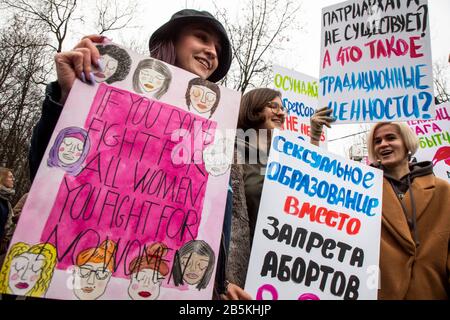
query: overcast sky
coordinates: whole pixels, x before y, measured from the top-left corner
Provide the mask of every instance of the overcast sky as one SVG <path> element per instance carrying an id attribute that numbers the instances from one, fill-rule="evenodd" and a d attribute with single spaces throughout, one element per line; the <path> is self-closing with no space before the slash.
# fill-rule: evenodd
<path id="1" fill-rule="evenodd" d="M 299 16 L 303 29 L 293 31 L 289 39 L 289 49 L 272 58 L 274 63 L 318 78 L 319 71 L 321 8 L 341 2 L 341 0 L 294 0 L 301 4 L 302 8 Z M 122 43 L 125 38 L 128 42 L 133 39 L 145 47 L 152 32 L 169 19 L 172 14 L 185 7 L 215 12 L 214 2 L 210 0 L 172 0 L 168 1 L 152 0 L 138 0 L 138 13 L 133 23 L 137 28 L 112 35 L 114 42 Z M 450 53 L 450 0 L 428 0 L 429 6 L 430 24 L 433 61 L 446 61 Z M 229 13 L 231 20 L 238 19 L 246 0 L 215 1 L 220 8 L 226 8 Z M 336 125 L 329 133 L 329 139 L 335 139 L 361 130 L 359 125 Z M 349 138 L 329 143 L 329 150 L 344 156 L 344 146 L 353 143 L 353 138 Z M 72 40 L 67 43 L 67 48 L 71 48 L 82 35 L 76 33 Z M 119 2 L 123 4 L 127 2 L 123 1 Z"/>

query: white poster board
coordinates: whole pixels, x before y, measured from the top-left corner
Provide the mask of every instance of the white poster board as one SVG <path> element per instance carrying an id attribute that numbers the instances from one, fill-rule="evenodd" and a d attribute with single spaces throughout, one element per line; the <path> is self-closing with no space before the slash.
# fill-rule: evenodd
<path id="1" fill-rule="evenodd" d="M 300 137 L 306 141 L 310 142 L 310 118 L 314 113 L 318 105 L 318 79 L 302 73 L 282 67 L 278 65 L 273 65 L 273 72 L 274 76 L 273 83 L 274 88 L 282 93 L 282 102 L 288 113 L 283 128 L 296 133 Z M 325 127 L 321 136 L 320 143 L 322 147 L 327 148 L 326 133 Z"/>
<path id="2" fill-rule="evenodd" d="M 322 9 L 322 24 L 319 99 L 319 105 L 326 105 L 333 109 L 333 116 L 337 119 L 335 123 L 357 123 L 400 120 L 429 119 L 434 118 L 433 78 L 428 13 L 428 5 L 426 0 L 390 1 L 391 0 L 369 1 L 351 0 Z"/>
<path id="3" fill-rule="evenodd" d="M 245 290 L 258 300 L 333 299 L 377 299 L 382 197 L 382 171 L 342 158 L 303 141 L 290 132 L 276 130 L 274 134 L 263 189 L 247 277 Z"/>

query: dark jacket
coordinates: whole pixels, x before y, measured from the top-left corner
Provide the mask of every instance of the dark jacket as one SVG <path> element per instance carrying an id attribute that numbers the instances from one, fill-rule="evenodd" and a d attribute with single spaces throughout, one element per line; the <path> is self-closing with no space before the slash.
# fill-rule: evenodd
<path id="1" fill-rule="evenodd" d="M 8 242 L 6 237 L 7 233 L 7 227 L 12 223 L 10 222 L 13 218 L 13 211 L 11 203 L 11 197 L 14 196 L 4 189 L 0 189 L 0 255 L 6 252 L 7 248 L 9 242 Z"/>
<path id="2" fill-rule="evenodd" d="M 230 247 L 227 268 L 227 280 L 244 289 L 251 249 L 259 208 L 267 161 L 267 152 L 259 153 L 260 150 L 254 145 L 242 140 L 236 140 L 235 163 L 232 167 L 231 173 L 233 189 L 233 212 Z M 256 163 L 250 163 L 256 161 L 249 161 L 249 157 L 258 155 Z"/>
<path id="3" fill-rule="evenodd" d="M 46 95 L 43 104 L 41 117 L 40 118 L 33 130 L 29 152 L 30 179 L 33 181 L 39 167 L 41 161 L 44 156 L 44 154 L 60 115 L 62 111 L 63 106 L 56 101 L 60 101 L 61 91 L 57 82 L 52 82 L 46 86 Z"/>

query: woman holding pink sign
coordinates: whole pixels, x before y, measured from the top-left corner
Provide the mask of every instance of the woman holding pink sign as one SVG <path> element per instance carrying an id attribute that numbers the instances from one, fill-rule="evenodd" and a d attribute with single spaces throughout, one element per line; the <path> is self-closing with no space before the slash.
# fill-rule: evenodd
<path id="1" fill-rule="evenodd" d="M 373 164 L 384 171 L 381 243 L 380 250 L 380 283 L 378 299 L 449 299 L 450 291 L 450 217 L 449 213 L 450 201 L 450 185 L 433 174 L 433 167 L 431 162 L 410 162 L 411 157 L 418 149 L 418 140 L 416 136 L 406 124 L 385 122 L 375 124 L 370 131 L 368 138 L 369 157 Z"/>
<path id="2" fill-rule="evenodd" d="M 188 71 L 196 75 L 200 78 L 212 82 L 218 82 L 226 75 L 231 65 L 232 55 L 230 42 L 227 34 L 221 23 L 208 12 L 189 9 L 185 9 L 175 13 L 170 20 L 155 31 L 152 35 L 149 42 L 150 56 L 154 58 Z M 33 132 L 29 157 L 31 179 L 34 179 L 65 102 L 76 78 L 86 83 L 94 85 L 96 78 L 93 71 L 109 68 L 113 74 L 117 68 L 117 62 L 111 57 L 103 57 L 99 51 L 98 44 L 107 45 L 108 39 L 104 36 L 94 35 L 84 37 L 73 50 L 56 54 L 55 61 L 58 80 L 47 85 L 45 101 L 44 99 L 42 115 Z M 224 272 L 229 235 L 232 201 L 230 187 L 227 197 L 225 219 L 217 274 L 218 292 L 223 292 Z"/>

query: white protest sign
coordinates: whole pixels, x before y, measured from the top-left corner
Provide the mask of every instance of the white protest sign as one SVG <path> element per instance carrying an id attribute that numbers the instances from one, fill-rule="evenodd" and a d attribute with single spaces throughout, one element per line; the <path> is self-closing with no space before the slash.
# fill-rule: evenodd
<path id="1" fill-rule="evenodd" d="M 308 141 L 310 140 L 310 118 L 314 113 L 318 105 L 318 79 L 305 74 L 276 65 L 273 65 L 273 69 L 274 77 L 273 82 L 274 88 L 282 93 L 282 98 L 283 106 L 287 109 L 287 114 L 283 128 L 290 131 L 298 133 L 300 137 Z M 326 130 L 323 130 L 320 141 L 322 146 L 326 148 Z"/>
<path id="2" fill-rule="evenodd" d="M 254 298 L 267 300 L 272 299 L 300 300 L 321 299 L 377 299 L 382 197 L 382 174 L 380 170 L 339 157 L 303 141 L 290 132 L 276 130 L 274 134 L 263 189 L 245 288 Z"/>
<path id="3" fill-rule="evenodd" d="M 352 0 L 322 9 L 322 25 L 320 75 L 319 105 L 326 105 L 333 109 L 333 116 L 337 118 L 336 123 L 350 123 L 426 119 L 433 119 L 434 113 L 433 82 L 430 37 L 428 18 L 428 5 L 426 0 L 392 1 L 388 0 L 372 1 L 358 1 Z"/>

